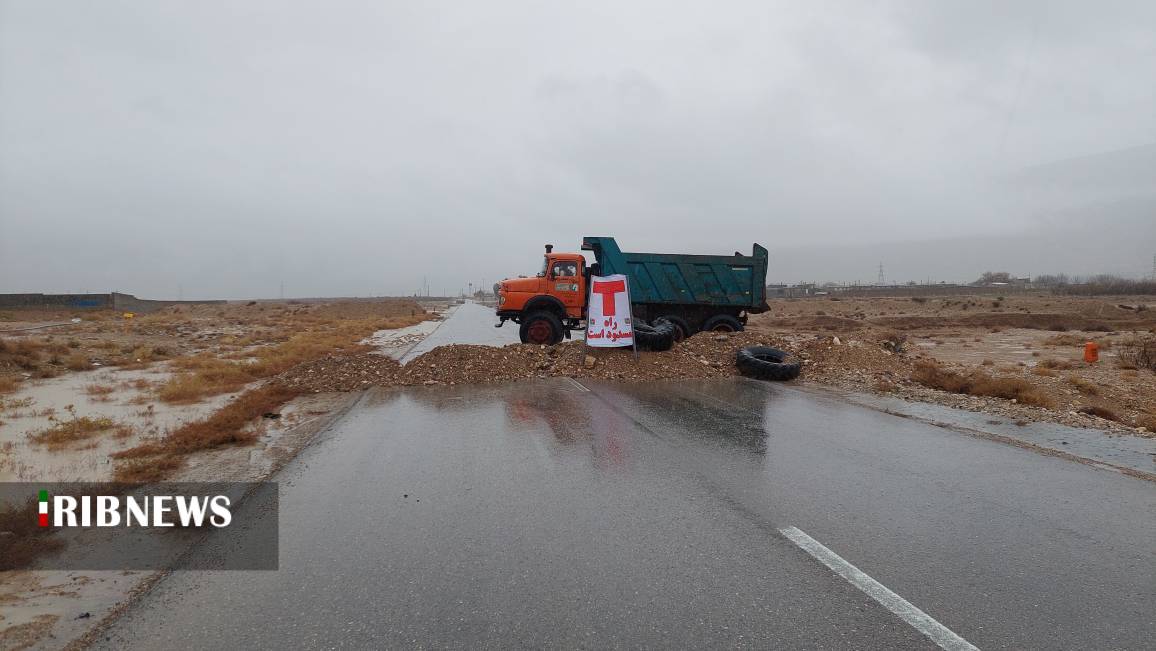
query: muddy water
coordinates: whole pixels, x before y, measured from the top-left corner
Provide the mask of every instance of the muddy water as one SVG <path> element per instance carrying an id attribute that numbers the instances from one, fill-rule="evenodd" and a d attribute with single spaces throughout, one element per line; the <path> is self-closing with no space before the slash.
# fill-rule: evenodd
<path id="1" fill-rule="evenodd" d="M 1082 359 L 1082 348 L 1070 346 L 1047 346 L 1043 342 L 1057 332 L 1028 329 L 1009 329 L 998 332 L 979 335 L 970 334 L 963 336 L 940 336 L 916 339 L 914 343 L 940 361 L 975 365 L 979 365 L 985 360 L 990 360 L 998 364 L 1017 364 L 1021 362 L 1028 366 L 1034 366 L 1041 358 L 1056 358 L 1078 361 Z M 1103 339 L 1104 333 L 1074 331 L 1070 333 L 1090 340 Z M 1103 351 L 1100 356 L 1107 359 L 1116 356 L 1110 351 Z M 982 341 L 974 341 L 978 335 Z"/>
<path id="2" fill-rule="evenodd" d="M 130 385 L 141 379 L 151 385 L 167 380 L 170 374 L 160 365 L 151 369 L 137 370 L 107 369 L 93 372 L 77 373 L 27 384 L 22 390 L 2 398 L 6 405 L 30 399 L 31 405 L 6 408 L 0 415 L 0 481 L 101 481 L 111 478 L 110 453 L 135 445 L 147 437 L 161 435 L 180 424 L 203 417 L 219 408 L 235 394 L 221 395 L 193 405 L 175 406 L 156 401 L 149 388 L 139 389 Z M 75 417 L 109 418 L 132 429 L 131 436 L 116 438 L 111 430 L 58 448 L 32 443 L 27 435 L 52 426 L 56 422 L 69 419 Z M 105 396 L 90 396 L 85 389 L 92 385 L 113 387 L 115 391 Z"/>

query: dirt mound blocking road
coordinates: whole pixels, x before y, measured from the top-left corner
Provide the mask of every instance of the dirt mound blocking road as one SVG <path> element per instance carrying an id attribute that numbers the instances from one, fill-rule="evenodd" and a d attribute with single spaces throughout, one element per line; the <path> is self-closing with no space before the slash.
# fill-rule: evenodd
<path id="1" fill-rule="evenodd" d="M 734 363 L 736 351 L 743 346 L 758 345 L 786 346 L 786 341 L 765 334 L 744 332 L 720 336 L 700 335 L 687 340 L 664 352 L 640 352 L 636 359 L 631 349 L 592 349 L 577 340 L 550 347 L 518 344 L 496 347 L 457 344 L 439 347 L 420 356 L 404 366 L 388 358 L 373 354 L 333 356 L 298 366 L 279 376 L 278 381 L 291 387 L 308 391 L 350 391 L 374 385 L 385 386 L 436 384 L 473 384 L 558 376 L 639 381 L 722 377 L 737 374 Z"/>
<path id="2" fill-rule="evenodd" d="M 804 362 L 803 376 L 818 380 L 890 378 L 907 370 L 908 361 L 881 348 L 879 342 L 857 341 L 835 343 L 831 337 L 807 335 L 784 337 L 750 331 L 723 335 L 699 334 L 663 352 L 639 352 L 637 359 L 630 349 L 592 349 L 577 340 L 553 346 L 516 344 L 500 347 L 457 344 L 437 347 L 403 366 L 389 358 L 372 353 L 328 357 L 298 366 L 277 377 L 278 381 L 298 390 L 319 392 L 357 390 L 371 386 L 396 386 L 438 384 L 475 384 L 550 377 L 564 377 L 638 381 L 715 378 L 736 375 L 735 357 L 739 349 L 748 346 L 769 346 L 793 352 Z"/>

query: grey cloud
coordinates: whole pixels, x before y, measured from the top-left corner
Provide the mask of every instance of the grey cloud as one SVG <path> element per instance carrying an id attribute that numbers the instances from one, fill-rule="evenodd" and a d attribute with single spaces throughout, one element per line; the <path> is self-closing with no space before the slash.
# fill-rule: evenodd
<path id="1" fill-rule="evenodd" d="M 1151 262 L 1142 242 L 1156 242 L 1154 175 L 1136 171 L 1153 161 L 1128 158 L 1156 140 L 1156 8 L 1145 2 L 844 2 L 695 4 L 594 2 L 567 8 L 529 2 L 450 4 L 326 2 L 167 3 L 163 2 L 36 3 L 0 0 L 0 291 L 119 290 L 155 296 L 273 296 L 282 280 L 291 295 L 403 294 L 428 280 L 434 292 L 533 270 L 543 242 L 573 249 L 583 234 L 615 234 L 627 249 L 726 252 L 760 240 L 779 252 L 781 279 L 871 280 L 876 259 L 909 278 L 964 279 L 998 263 L 1016 272 L 1143 273 Z M 1062 247 L 1095 222 L 1097 247 Z"/>

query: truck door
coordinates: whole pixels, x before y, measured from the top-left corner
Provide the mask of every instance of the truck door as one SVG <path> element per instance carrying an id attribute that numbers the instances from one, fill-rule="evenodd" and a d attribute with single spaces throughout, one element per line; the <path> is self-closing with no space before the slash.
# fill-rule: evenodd
<path id="1" fill-rule="evenodd" d="M 565 307 L 568 315 L 572 317 L 580 317 L 584 301 L 583 278 L 581 264 L 574 260 L 555 260 L 551 266 L 549 282 L 550 282 L 551 293 L 561 301 Z"/>

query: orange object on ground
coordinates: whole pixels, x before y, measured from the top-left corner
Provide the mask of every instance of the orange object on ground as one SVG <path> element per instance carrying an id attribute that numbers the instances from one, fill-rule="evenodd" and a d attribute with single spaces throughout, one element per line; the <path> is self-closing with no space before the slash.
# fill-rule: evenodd
<path id="1" fill-rule="evenodd" d="M 1085 345 L 1084 352 L 1084 361 L 1090 363 L 1094 363 L 1098 361 L 1098 344 L 1092 341 L 1088 341 Z"/>

